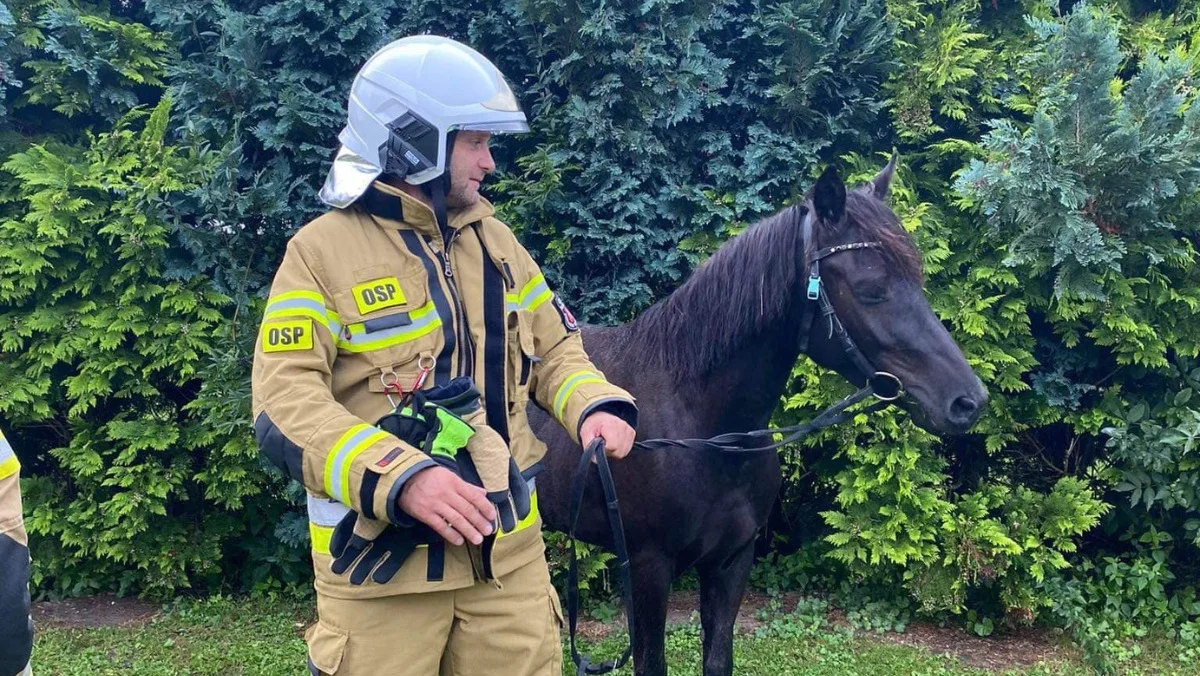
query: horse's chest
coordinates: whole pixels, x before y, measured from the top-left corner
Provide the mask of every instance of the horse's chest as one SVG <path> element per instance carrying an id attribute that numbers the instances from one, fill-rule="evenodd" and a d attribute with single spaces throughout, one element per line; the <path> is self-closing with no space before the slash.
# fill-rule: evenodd
<path id="1" fill-rule="evenodd" d="M 717 457 L 710 459 L 712 465 L 706 473 L 707 479 L 703 495 L 697 497 L 708 505 L 704 527 L 705 531 L 720 534 L 721 539 L 731 538 L 741 540 L 749 537 L 766 522 L 779 489 L 781 479 L 778 458 L 773 454 L 765 454 L 750 458 L 742 456 L 731 457 L 714 452 Z"/>

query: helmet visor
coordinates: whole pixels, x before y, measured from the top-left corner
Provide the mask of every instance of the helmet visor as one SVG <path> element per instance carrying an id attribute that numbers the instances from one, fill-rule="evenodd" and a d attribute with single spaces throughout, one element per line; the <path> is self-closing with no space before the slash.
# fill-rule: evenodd
<path id="1" fill-rule="evenodd" d="M 529 132 L 529 128 L 528 123 L 524 120 L 510 120 L 484 121 L 479 121 L 453 125 L 452 129 L 468 131 L 485 131 L 499 134 L 506 133 L 525 133 Z"/>

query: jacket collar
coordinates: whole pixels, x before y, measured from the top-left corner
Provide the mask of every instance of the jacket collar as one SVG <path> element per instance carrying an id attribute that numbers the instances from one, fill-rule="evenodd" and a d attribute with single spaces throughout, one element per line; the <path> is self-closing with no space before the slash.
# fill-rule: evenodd
<path id="1" fill-rule="evenodd" d="M 404 226 L 430 236 L 440 236 L 435 216 L 431 207 L 395 187 L 376 180 L 357 202 L 365 210 L 383 227 L 397 227 Z M 493 215 L 494 209 L 490 202 L 481 197 L 479 201 L 466 209 L 458 210 L 450 210 L 447 215 L 450 229 L 455 230 Z"/>

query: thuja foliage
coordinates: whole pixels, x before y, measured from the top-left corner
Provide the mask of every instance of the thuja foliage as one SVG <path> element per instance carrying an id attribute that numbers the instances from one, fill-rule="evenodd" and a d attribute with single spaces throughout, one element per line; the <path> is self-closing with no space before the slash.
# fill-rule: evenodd
<path id="1" fill-rule="evenodd" d="M 0 324 L 5 325 L 0 366 L 0 414 L 17 425 L 43 430 L 38 436 L 14 435 L 32 444 L 22 449 L 34 476 L 24 485 L 30 502 L 29 529 L 38 543 L 38 584 L 49 576 L 55 589 L 74 593 L 103 588 L 169 590 L 186 584 L 192 575 L 219 571 L 222 538 L 240 528 L 242 500 L 205 489 L 223 484 L 239 467 L 218 455 L 203 459 L 197 417 L 186 412 L 222 322 L 222 309 L 229 301 L 203 280 L 171 281 L 164 274 L 173 218 L 163 209 L 163 197 L 199 185 L 210 160 L 165 142 L 171 102 L 165 98 L 151 111 L 136 110 L 119 119 L 111 131 L 92 137 L 81 149 L 36 145 L 11 157 L 2 167 L 19 181 L 14 215 L 0 222 Z M 224 510 L 200 510 L 207 503 Z"/>
<path id="2" fill-rule="evenodd" d="M 992 395 L 989 413 L 968 438 L 933 440 L 893 413 L 856 421 L 857 430 L 830 431 L 788 464 L 795 484 L 788 487 L 795 521 L 822 507 L 825 554 L 842 564 L 836 575 L 882 585 L 899 578 L 924 610 L 962 612 L 980 632 L 1045 616 L 1072 625 L 1109 667 L 1121 637 L 1152 628 L 1170 632 L 1195 615 L 1197 499 L 1195 488 L 1197 311 L 1196 219 L 1197 153 L 1193 28 L 1168 31 L 1176 38 L 1150 42 L 1135 12 L 1080 4 L 1064 15 L 1052 6 L 1032 4 L 1017 36 L 1004 14 L 981 7 L 956 7 L 951 20 L 940 5 L 907 4 L 914 25 L 962 24 L 977 45 L 1025 43 L 1012 71 L 999 82 L 983 64 L 956 80 L 1005 85 L 960 89 L 950 77 L 938 96 L 967 96 L 970 111 L 991 110 L 1003 115 L 984 120 L 945 115 L 946 123 L 911 128 L 912 99 L 891 99 L 900 137 L 934 139 L 915 150 L 892 203 L 924 253 L 931 304 L 948 325 Z M 849 391 L 805 362 L 796 371 L 798 390 L 786 407 L 807 416 Z M 873 164 L 854 154 L 843 158 L 866 179 Z M 943 52 L 969 69 L 977 56 L 961 49 Z M 1153 570 L 1151 586 L 1132 580 Z M 930 53 L 901 44 L 913 57 Z M 1143 19 L 1162 26 L 1161 15 Z"/>
<path id="3" fill-rule="evenodd" d="M 1196 65 L 1197 4 L 1100 3 L 784 0 L 523 1 L 498 3 L 249 1 L 117 3 L 18 0 L 0 6 L 0 149 L 0 326 L 0 415 L 24 462 L 39 594 L 109 589 L 162 595 L 187 586 L 256 588 L 307 581 L 306 533 L 296 491 L 258 460 L 249 429 L 248 357 L 265 290 L 289 234 L 322 210 L 314 196 L 335 148 L 351 76 L 371 52 L 396 37 L 427 31 L 462 38 L 498 62 L 531 117 L 532 134 L 497 139 L 498 174 L 489 194 L 578 314 L 596 322 L 625 321 L 676 286 L 700 259 L 749 223 L 798 199 L 824 165 L 836 163 L 852 181 L 871 177 L 895 146 L 902 156 L 891 204 L 922 251 L 930 301 L 992 394 L 987 414 L 968 436 L 936 439 L 894 409 L 827 431 L 785 455 L 785 490 L 767 542 L 779 567 L 756 577 L 780 588 L 794 578 L 841 588 L 882 590 L 921 612 L 951 614 L 978 631 L 1047 617 L 1078 628 L 1099 614 L 1111 629 L 1079 633 L 1101 647 L 1135 626 L 1190 626 L 1197 555 L 1198 322 Z M 801 360 L 777 420 L 805 418 L 849 391 L 846 382 Z M 1156 582 L 1146 601 L 1133 579 L 1148 570 Z"/>

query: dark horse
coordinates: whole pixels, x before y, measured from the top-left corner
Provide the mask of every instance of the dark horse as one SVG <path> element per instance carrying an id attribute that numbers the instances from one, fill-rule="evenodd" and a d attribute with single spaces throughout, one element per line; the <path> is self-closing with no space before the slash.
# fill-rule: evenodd
<path id="1" fill-rule="evenodd" d="M 861 386 L 865 379 L 835 335 L 833 322 L 840 321 L 871 366 L 898 376 L 916 406 L 909 407 L 916 422 L 937 433 L 963 433 L 975 423 L 987 399 L 986 391 L 925 299 L 919 254 L 885 201 L 895 164 L 895 158 L 868 184 L 849 192 L 835 172 L 826 170 L 803 202 L 764 220 L 723 245 L 680 288 L 627 325 L 583 329 L 587 352 L 608 378 L 636 396 L 640 411 L 638 438 L 706 438 L 722 433 L 761 429 L 767 425 L 801 350 L 806 303 L 807 259 L 820 248 L 862 242 L 880 242 L 872 248 L 849 248 L 822 260 L 820 270 L 836 316 L 817 315 L 808 332 L 808 356 Z M 632 563 L 636 674 L 665 674 L 664 638 L 668 591 L 673 579 L 694 565 L 699 575 L 705 676 L 732 674 L 733 627 L 751 569 L 756 531 L 765 524 L 782 481 L 778 456 L 770 452 L 739 453 L 671 448 L 651 451 L 637 449 L 625 460 L 611 463 Z M 538 478 L 539 502 L 550 529 L 566 532 L 569 485 L 582 451 L 542 412 L 530 409 L 534 432 L 549 445 L 548 468 Z M 612 539 L 597 474 L 592 470 L 577 534 L 584 541 L 610 548 Z M 815 241 L 803 241 L 806 226 Z"/>

